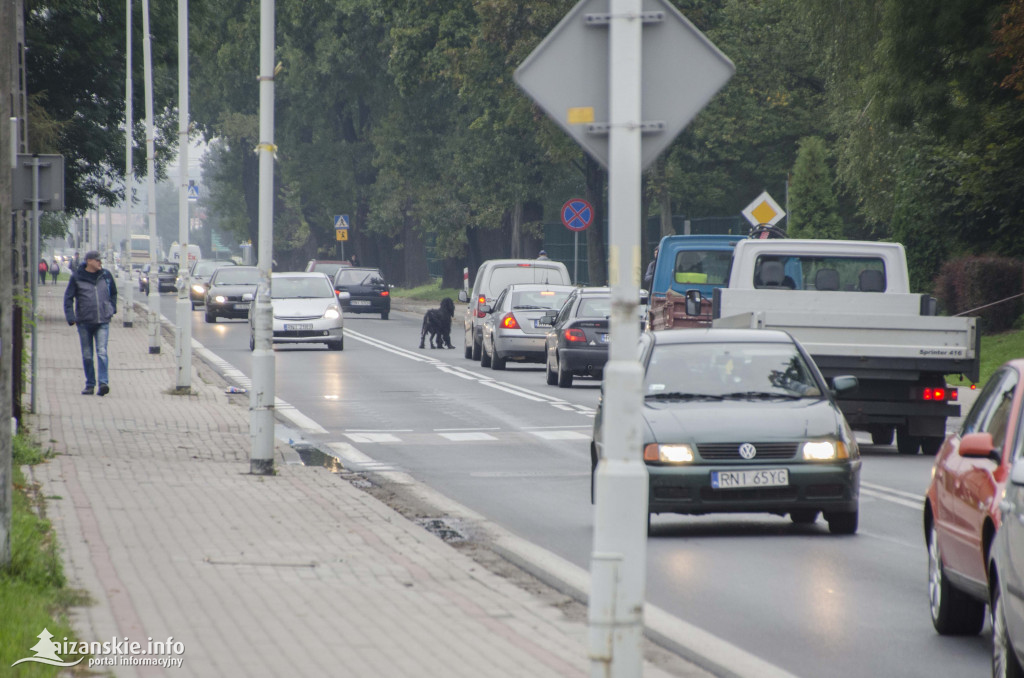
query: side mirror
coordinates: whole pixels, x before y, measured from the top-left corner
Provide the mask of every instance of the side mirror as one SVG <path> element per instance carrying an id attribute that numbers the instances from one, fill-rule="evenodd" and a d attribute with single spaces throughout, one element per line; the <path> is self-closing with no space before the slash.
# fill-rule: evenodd
<path id="1" fill-rule="evenodd" d="M 993 439 L 991 433 L 987 433 L 976 432 L 967 434 L 962 437 L 959 448 L 959 453 L 961 457 L 978 458 L 989 458 L 996 462 L 997 464 L 1001 462 L 1001 450 L 995 448 Z"/>
<path id="2" fill-rule="evenodd" d="M 469 298 L 467 292 L 464 290 L 460 290 L 458 293 L 458 299 L 460 302 L 467 303 L 469 302 Z"/>
<path id="3" fill-rule="evenodd" d="M 552 327 L 557 316 L 557 312 L 553 311 L 546 311 L 541 317 L 537 319 L 536 323 L 538 327 Z"/>
<path id="4" fill-rule="evenodd" d="M 1018 460 L 1012 467 L 1010 475 L 1010 482 L 1016 485 L 1024 485 L 1024 461 Z"/>
<path id="5" fill-rule="evenodd" d="M 856 389 L 859 384 L 858 378 L 856 376 L 848 375 L 843 375 L 834 377 L 832 390 L 834 394 L 842 393 Z"/>
<path id="6" fill-rule="evenodd" d="M 338 301 L 349 301 L 351 297 L 350 291 L 345 290 L 336 290 L 335 293 Z"/>
<path id="7" fill-rule="evenodd" d="M 491 304 L 481 304 L 478 310 L 482 313 L 486 314 L 490 314 L 493 310 Z"/>
<path id="8" fill-rule="evenodd" d="M 640 293 L 639 304 L 642 306 L 647 306 L 649 303 L 649 299 L 650 295 L 648 290 L 640 288 Z"/>
<path id="9" fill-rule="evenodd" d="M 700 290 L 692 289 L 686 292 L 685 305 L 686 314 L 694 316 L 701 314 L 702 296 Z"/>

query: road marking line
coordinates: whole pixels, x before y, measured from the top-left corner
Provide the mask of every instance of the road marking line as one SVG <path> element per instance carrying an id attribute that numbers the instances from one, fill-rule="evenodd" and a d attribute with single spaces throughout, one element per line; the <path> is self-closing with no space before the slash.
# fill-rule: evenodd
<path id="1" fill-rule="evenodd" d="M 361 443 L 368 443 L 401 442 L 399 437 L 389 434 L 384 434 L 364 433 L 360 434 L 352 433 L 346 433 L 345 435 L 354 442 Z"/>
<path id="2" fill-rule="evenodd" d="M 912 501 L 862 487 L 860 491 L 862 495 L 864 495 L 913 509 L 920 510 L 923 506 L 923 499 L 920 501 Z"/>
<path id="3" fill-rule="evenodd" d="M 451 441 L 459 442 L 468 441 L 497 441 L 497 438 L 487 433 L 481 432 L 439 432 L 439 435 Z"/>
<path id="4" fill-rule="evenodd" d="M 923 502 L 924 498 L 922 494 L 903 491 L 862 481 L 861 486 L 880 492 L 888 493 L 897 496 L 903 497 L 909 499 Z"/>
<path id="5" fill-rule="evenodd" d="M 535 431 L 530 431 L 533 435 L 546 440 L 589 440 L 589 436 L 577 431 L 562 430 L 550 431 Z"/>

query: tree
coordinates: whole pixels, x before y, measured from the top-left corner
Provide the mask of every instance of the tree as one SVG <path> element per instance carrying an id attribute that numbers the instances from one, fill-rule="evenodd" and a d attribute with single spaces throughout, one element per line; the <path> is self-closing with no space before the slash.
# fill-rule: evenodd
<path id="1" fill-rule="evenodd" d="M 828 166 L 826 146 L 822 138 L 814 136 L 803 139 L 799 142 L 799 149 L 793 171 L 789 197 L 788 234 L 792 237 L 838 239 L 843 236 L 843 225 L 838 213 L 838 203 L 833 190 L 832 174 Z"/>

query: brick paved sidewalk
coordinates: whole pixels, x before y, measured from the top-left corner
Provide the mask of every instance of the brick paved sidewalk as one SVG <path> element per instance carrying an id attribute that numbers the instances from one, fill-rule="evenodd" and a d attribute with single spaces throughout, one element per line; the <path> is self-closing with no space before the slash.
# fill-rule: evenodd
<path id="1" fill-rule="evenodd" d="M 274 477 L 249 476 L 248 396 L 224 395 L 224 382 L 204 366 L 193 367 L 193 396 L 170 396 L 175 381 L 173 347 L 164 342 L 161 355 L 149 355 L 144 316 L 136 315 L 134 328 L 124 329 L 119 314 L 110 325 L 110 394 L 104 397 L 79 395 L 84 383 L 76 330 L 64 322 L 61 306 L 64 285 L 40 287 L 38 412 L 30 423 L 44 447 L 51 446 L 59 456 L 33 469 L 61 543 L 70 585 L 88 590 L 96 604 L 77 610 L 72 621 L 81 641 L 172 639 L 185 645 L 181 668 L 114 667 L 116 676 L 467 676 L 582 676 L 588 673 L 585 626 L 493 573 L 325 468 L 286 465 L 278 455 Z M 649 665 L 645 675 L 663 675 Z"/>

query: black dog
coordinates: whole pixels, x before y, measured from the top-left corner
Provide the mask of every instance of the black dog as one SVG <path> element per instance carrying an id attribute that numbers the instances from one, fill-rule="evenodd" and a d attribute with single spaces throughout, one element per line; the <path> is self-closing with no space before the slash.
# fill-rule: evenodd
<path id="1" fill-rule="evenodd" d="M 425 313 L 421 330 L 421 340 L 418 348 L 425 348 L 425 336 L 430 333 L 430 348 L 456 348 L 452 345 L 450 337 L 451 326 L 455 308 L 453 300 L 447 297 L 441 300 L 439 308 L 429 310 Z"/>

